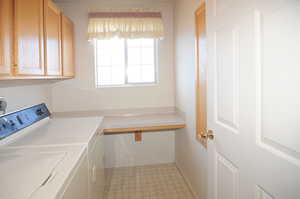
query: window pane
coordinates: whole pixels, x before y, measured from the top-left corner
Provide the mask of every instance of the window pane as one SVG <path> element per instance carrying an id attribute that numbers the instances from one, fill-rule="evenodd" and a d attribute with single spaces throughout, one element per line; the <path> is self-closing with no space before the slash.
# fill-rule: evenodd
<path id="1" fill-rule="evenodd" d="M 98 72 L 98 83 L 101 85 L 109 85 L 111 82 L 111 68 L 109 67 L 99 67 Z"/>
<path id="2" fill-rule="evenodd" d="M 141 82 L 141 68 L 138 66 L 129 66 L 128 69 L 128 82 L 131 83 L 137 83 Z"/>
<path id="3" fill-rule="evenodd" d="M 108 40 L 98 40 L 97 43 L 96 48 L 97 46 L 96 53 L 96 61 L 97 61 L 96 65 L 98 68 L 97 73 L 98 71 L 97 78 L 97 84 L 106 86 L 109 85 L 120 85 L 125 83 L 125 44 L 123 39 L 112 39 Z"/>
<path id="4" fill-rule="evenodd" d="M 124 67 L 120 66 L 113 66 L 112 69 L 112 79 L 111 84 L 116 85 L 121 85 L 125 83 L 125 71 Z"/>
<path id="5" fill-rule="evenodd" d="M 124 65 L 125 61 L 124 45 L 124 44 L 122 45 L 118 48 L 112 49 L 115 51 L 111 54 L 115 55 L 111 58 L 111 60 L 112 65 Z"/>
<path id="6" fill-rule="evenodd" d="M 154 39 L 142 39 L 142 46 L 145 47 L 149 47 L 153 48 L 154 46 Z"/>
<path id="7" fill-rule="evenodd" d="M 128 64 L 131 65 L 140 65 L 141 63 L 141 49 L 139 48 L 128 48 Z"/>
<path id="8" fill-rule="evenodd" d="M 152 48 L 143 48 L 142 51 L 142 64 L 153 65 L 154 63 L 154 49 Z"/>
<path id="9" fill-rule="evenodd" d="M 140 47 L 142 42 L 142 39 L 128 39 L 127 42 L 128 47 Z"/>
<path id="10" fill-rule="evenodd" d="M 98 58 L 99 62 L 98 60 L 98 66 L 110 66 L 111 64 L 111 60 L 110 56 L 105 55 L 104 53 L 102 54 L 99 53 Z"/>
<path id="11" fill-rule="evenodd" d="M 143 66 L 142 71 L 142 81 L 145 82 L 155 82 L 155 74 L 154 67 L 150 65 L 151 66 Z"/>

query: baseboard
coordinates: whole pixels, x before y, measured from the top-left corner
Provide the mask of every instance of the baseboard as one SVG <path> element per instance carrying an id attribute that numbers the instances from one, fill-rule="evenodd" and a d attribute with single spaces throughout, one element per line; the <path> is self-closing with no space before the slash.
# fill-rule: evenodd
<path id="1" fill-rule="evenodd" d="M 184 173 L 179 166 L 175 163 L 176 168 L 177 168 L 184 180 L 190 190 L 192 194 L 194 199 L 200 199 L 200 198 L 196 192 L 194 190 L 190 182 L 186 176 L 185 177 Z"/>

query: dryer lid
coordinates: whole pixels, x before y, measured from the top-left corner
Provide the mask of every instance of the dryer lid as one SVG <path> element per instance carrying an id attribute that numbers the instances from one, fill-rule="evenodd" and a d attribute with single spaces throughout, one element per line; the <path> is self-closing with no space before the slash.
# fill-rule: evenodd
<path id="1" fill-rule="evenodd" d="M 63 153 L 50 153 L 45 154 L 39 153 L 35 153 L 31 154 L 24 154 L 26 155 L 16 154 L 4 155 L 0 156 L 0 173 L 1 179 L 0 183 L 1 193 L 1 198 L 18 199 L 28 199 L 32 197 L 36 191 L 38 191 L 40 187 L 44 186 L 47 181 L 52 176 L 55 171 L 55 169 L 64 158 L 65 154 Z"/>

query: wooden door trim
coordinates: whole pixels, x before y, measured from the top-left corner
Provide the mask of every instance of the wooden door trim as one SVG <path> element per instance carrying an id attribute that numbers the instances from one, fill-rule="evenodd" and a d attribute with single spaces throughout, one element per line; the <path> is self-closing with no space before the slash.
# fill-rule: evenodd
<path id="1" fill-rule="evenodd" d="M 199 24 L 198 20 L 198 16 L 204 13 L 204 19 L 205 21 L 203 25 L 202 23 L 203 28 L 203 32 L 206 32 L 206 3 L 204 2 L 200 4 L 200 6 L 196 9 L 195 14 L 195 38 L 196 36 L 195 43 L 195 47 L 196 57 L 195 63 L 196 80 L 195 78 L 196 100 L 196 139 L 205 147 L 207 147 L 207 138 L 205 138 L 205 136 L 207 132 L 207 100 L 206 101 L 207 93 L 206 88 L 207 84 L 206 79 L 202 78 L 206 76 L 206 65 L 201 64 L 200 55 L 202 53 L 200 49 L 200 39 L 199 26 L 202 24 Z M 204 35 L 204 36 L 207 41 L 205 33 Z M 199 69 L 202 68 L 202 70 Z"/>

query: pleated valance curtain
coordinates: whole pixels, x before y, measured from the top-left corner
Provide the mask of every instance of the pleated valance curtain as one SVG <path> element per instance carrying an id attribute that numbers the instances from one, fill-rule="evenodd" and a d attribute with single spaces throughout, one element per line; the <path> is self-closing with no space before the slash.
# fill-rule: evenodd
<path id="1" fill-rule="evenodd" d="M 119 10 L 104 10 L 99 10 L 89 13 L 88 40 L 101 39 L 107 39 L 115 37 L 124 38 L 157 38 L 162 39 L 164 36 L 164 27 L 161 12 L 153 10 L 141 9 Z"/>

